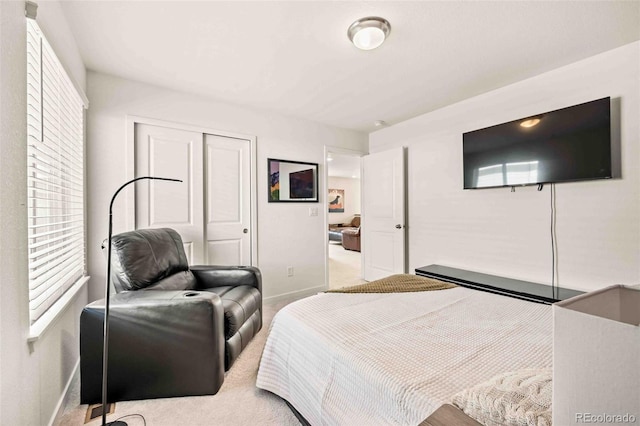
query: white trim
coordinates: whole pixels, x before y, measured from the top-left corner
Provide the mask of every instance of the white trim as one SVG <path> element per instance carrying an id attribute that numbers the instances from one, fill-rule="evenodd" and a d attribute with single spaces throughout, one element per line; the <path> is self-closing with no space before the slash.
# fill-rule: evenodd
<path id="1" fill-rule="evenodd" d="M 328 189 L 328 168 L 329 168 L 327 160 L 329 153 L 334 153 L 340 155 L 346 155 L 355 156 L 360 158 L 360 189 L 361 211 L 361 221 L 363 220 L 364 214 L 363 192 L 364 184 L 363 161 L 363 157 L 369 154 L 368 152 L 343 148 L 326 145 L 324 147 L 324 155 L 323 164 L 325 165 L 323 174 L 324 190 L 324 201 L 323 205 L 324 211 L 324 236 L 325 280 L 325 290 L 329 290 L 330 282 L 329 259 L 328 243 L 329 244 L 328 230 L 329 224 L 328 201 L 327 193 Z M 364 263 L 361 255 L 361 276 L 364 277 Z M 361 251 L 364 251 L 364 245 L 362 240 L 363 236 L 361 231 Z"/>
<path id="2" fill-rule="evenodd" d="M 328 289 L 324 286 L 318 286 L 310 288 L 303 289 L 268 297 L 263 299 L 263 303 L 266 304 L 276 303 L 284 300 L 293 299 L 298 299 L 310 296 L 326 291 Z"/>
<path id="3" fill-rule="evenodd" d="M 28 343 L 33 343 L 43 336 L 46 332 L 67 309 L 74 300 L 76 296 L 89 280 L 90 276 L 85 276 L 80 279 L 71 287 L 37 320 L 30 326 L 29 333 L 27 339 Z"/>
<path id="4" fill-rule="evenodd" d="M 68 380 L 60 398 L 49 421 L 47 425 L 52 426 L 61 418 L 64 413 L 64 410 L 67 404 L 71 397 L 71 392 L 70 392 L 72 384 L 79 379 L 79 373 L 80 359 L 79 357 Z"/>
<path id="5" fill-rule="evenodd" d="M 126 167 L 127 179 L 131 179 L 135 178 L 135 125 L 136 123 L 196 132 L 210 135 L 227 137 L 237 139 L 247 140 L 250 142 L 251 182 L 251 189 L 250 193 L 251 201 L 251 266 L 258 266 L 258 242 L 257 238 L 258 232 L 257 201 L 258 186 L 257 171 L 257 137 L 245 134 L 225 131 L 209 128 L 204 126 L 180 123 L 133 115 L 126 115 L 126 138 L 127 142 L 126 155 Z M 125 223 L 127 229 L 135 229 L 135 195 L 133 190 L 126 192 L 126 214 Z"/>

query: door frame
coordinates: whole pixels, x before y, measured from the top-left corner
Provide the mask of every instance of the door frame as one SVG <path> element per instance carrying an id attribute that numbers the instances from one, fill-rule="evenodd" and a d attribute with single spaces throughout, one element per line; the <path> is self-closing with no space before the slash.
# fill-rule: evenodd
<path id="1" fill-rule="evenodd" d="M 328 249 L 329 239 L 328 232 L 329 220 L 328 205 L 329 201 L 327 196 L 329 187 L 328 164 L 327 160 L 329 153 L 334 153 L 340 155 L 346 155 L 360 158 L 360 190 L 361 212 L 361 222 L 364 218 L 363 193 L 364 182 L 363 169 L 363 157 L 369 153 L 367 151 L 363 151 L 344 148 L 328 145 L 324 145 L 324 159 L 323 164 L 325 165 L 323 173 L 323 189 L 324 193 L 323 197 L 324 201 L 322 204 L 324 211 L 324 229 L 323 233 L 324 237 L 325 281 L 325 288 L 329 289 L 330 282 L 329 269 L 329 253 Z M 361 276 L 364 277 L 364 263 L 361 255 Z M 361 250 L 364 250 L 362 231 L 361 233 Z"/>
<path id="2" fill-rule="evenodd" d="M 258 266 L 258 240 L 257 236 L 258 232 L 257 203 L 257 137 L 245 134 L 214 129 L 203 126 L 175 122 L 133 115 L 126 115 L 126 157 L 125 164 L 127 181 L 135 178 L 135 124 L 143 124 L 180 130 L 192 131 L 204 134 L 218 135 L 224 137 L 247 140 L 250 142 L 250 199 L 251 207 L 250 211 L 251 241 L 251 266 Z M 135 187 L 125 188 L 125 224 L 127 229 L 135 229 Z M 204 184 L 206 192 L 206 182 Z"/>

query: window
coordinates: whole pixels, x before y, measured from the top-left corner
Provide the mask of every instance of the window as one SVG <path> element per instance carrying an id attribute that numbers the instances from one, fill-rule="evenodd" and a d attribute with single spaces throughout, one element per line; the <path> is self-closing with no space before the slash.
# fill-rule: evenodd
<path id="1" fill-rule="evenodd" d="M 85 275 L 84 194 L 84 122 L 84 105 L 83 100 L 34 20 L 27 18 L 27 124 L 28 250 L 30 318 L 32 323 L 42 316 L 70 287 Z"/>

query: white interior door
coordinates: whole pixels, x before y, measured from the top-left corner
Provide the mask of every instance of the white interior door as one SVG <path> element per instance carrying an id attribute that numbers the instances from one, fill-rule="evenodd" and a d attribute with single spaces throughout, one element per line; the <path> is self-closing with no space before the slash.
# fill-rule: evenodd
<path id="1" fill-rule="evenodd" d="M 405 272 L 405 178 L 404 148 L 398 148 L 365 156 L 363 166 L 363 218 L 362 235 L 364 246 L 363 252 L 365 280 L 370 281 L 382 278 L 394 274 Z"/>
<path id="2" fill-rule="evenodd" d="M 136 228 L 156 228 L 167 227 L 175 229 L 182 237 L 186 254 L 190 264 L 201 263 L 205 260 L 203 240 L 203 137 L 202 133 L 136 123 L 135 132 L 136 177 L 150 176 L 182 179 L 182 183 L 158 181 L 141 181 L 136 184 Z"/>
<path id="3" fill-rule="evenodd" d="M 207 263 L 219 265 L 251 265 L 251 212 L 250 181 L 251 177 L 250 162 L 250 141 L 214 135 L 205 135 L 206 210 L 206 241 Z"/>

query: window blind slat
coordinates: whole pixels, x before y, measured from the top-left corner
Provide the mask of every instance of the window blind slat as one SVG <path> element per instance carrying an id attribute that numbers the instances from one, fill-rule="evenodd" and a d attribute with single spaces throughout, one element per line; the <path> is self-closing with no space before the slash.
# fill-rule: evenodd
<path id="1" fill-rule="evenodd" d="M 83 227 L 79 226 L 67 226 L 62 228 L 49 231 L 33 232 L 29 232 L 29 239 L 42 238 L 42 237 L 51 235 L 57 233 L 75 231 L 81 231 Z"/>
<path id="2" fill-rule="evenodd" d="M 37 275 L 35 279 L 30 277 L 30 290 L 33 291 L 33 298 L 36 298 L 49 287 L 56 284 L 59 280 L 61 275 L 63 275 L 75 270 L 83 271 L 80 264 L 75 258 L 69 258 L 59 263 L 55 264 L 43 274 Z"/>
<path id="3" fill-rule="evenodd" d="M 39 267 L 31 271 L 29 275 L 31 280 L 32 285 L 29 289 L 40 292 L 51 284 L 51 281 L 55 281 L 63 271 L 65 271 L 73 269 L 82 271 L 82 264 L 77 258 L 80 253 L 79 249 L 54 257 L 50 256 L 48 261 L 46 263 L 42 263 Z"/>
<path id="4" fill-rule="evenodd" d="M 59 264 L 68 259 L 73 259 L 77 251 L 74 245 L 69 244 L 67 245 L 68 251 L 63 251 L 57 250 L 50 252 L 45 256 L 41 255 L 35 260 L 30 263 L 30 267 L 33 272 L 31 276 L 36 279 L 42 272 L 50 271 L 55 264 Z M 41 267 L 46 264 L 46 269 Z"/>
<path id="5" fill-rule="evenodd" d="M 51 191 L 42 189 L 32 188 L 33 192 L 31 198 L 35 200 L 43 200 L 50 201 L 64 199 L 71 203 L 82 202 L 83 198 L 81 195 L 75 194 L 65 193 L 57 191 Z"/>
<path id="6" fill-rule="evenodd" d="M 55 271 L 55 274 L 51 274 L 48 280 L 63 282 L 65 285 L 72 284 L 64 281 L 72 276 L 78 275 L 82 275 L 82 270 L 78 268 L 80 264 L 69 262 Z M 48 291 L 49 292 L 57 286 L 52 286 L 50 282 L 43 281 L 43 283 L 37 287 L 30 289 L 33 293 L 34 296 L 30 302 L 34 302 L 35 305 L 39 305 L 46 299 Z M 81 277 L 78 276 L 76 279 Z"/>
<path id="7" fill-rule="evenodd" d="M 46 241 L 32 244 L 28 244 L 28 249 L 30 250 L 29 257 L 33 258 L 37 256 L 39 252 L 35 252 L 33 251 L 39 248 L 51 244 L 55 242 L 67 239 L 72 236 L 77 234 L 68 234 L 70 235 L 65 235 L 53 238 L 51 238 Z M 50 246 L 46 249 L 40 249 L 44 252 L 52 251 L 64 246 L 64 245 L 68 244 L 68 240 L 63 243 L 58 245 Z"/>
<path id="8" fill-rule="evenodd" d="M 32 322 L 36 320 L 76 281 L 83 276 L 85 267 L 84 202 L 84 166 L 83 101 L 48 42 L 43 36 L 36 22 L 29 19 L 27 26 L 27 150 L 28 240 L 30 315 Z"/>
<path id="9" fill-rule="evenodd" d="M 82 218 L 77 220 L 73 220 L 65 221 L 54 222 L 40 225 L 32 225 L 28 226 L 28 229 L 31 230 L 40 229 L 46 227 L 52 227 L 66 225 L 73 223 L 82 222 Z"/>
<path id="10" fill-rule="evenodd" d="M 81 217 L 84 215 L 81 213 L 70 213 L 68 214 L 51 214 L 47 215 L 37 216 L 32 215 L 28 216 L 28 219 L 43 219 L 60 218 L 65 217 L 63 218 L 76 217 Z"/>
<path id="11" fill-rule="evenodd" d="M 30 278 L 33 280 L 46 273 L 51 273 L 56 266 L 69 257 L 78 253 L 78 249 L 81 247 L 78 243 L 77 239 L 66 242 L 68 244 L 60 244 L 55 250 L 39 253 L 37 256 L 30 260 Z M 46 264 L 46 267 L 41 267 Z"/>
<path id="12" fill-rule="evenodd" d="M 27 178 L 32 179 L 55 186 L 62 188 L 70 188 L 79 189 L 83 186 L 79 183 L 77 183 L 70 179 L 71 176 L 66 176 L 54 173 L 61 170 L 52 169 L 48 170 L 43 169 L 44 165 L 41 164 L 37 163 L 28 166 L 28 171 L 33 174 Z"/>
<path id="13" fill-rule="evenodd" d="M 76 187 L 76 189 L 80 188 L 80 184 L 76 183 L 80 173 L 74 172 L 74 168 L 65 167 L 65 164 L 58 164 L 51 166 L 48 164 L 38 161 L 34 157 L 30 156 L 32 160 L 27 169 L 33 173 L 33 175 L 29 177 L 39 177 L 44 180 L 47 179 L 51 183 L 56 183 L 56 181 L 65 188 L 71 188 Z"/>
<path id="14" fill-rule="evenodd" d="M 46 198 L 48 195 L 52 197 L 57 196 L 71 197 L 73 199 L 80 200 L 85 199 L 82 193 L 76 190 L 69 188 L 59 188 L 55 187 L 50 189 L 42 187 L 46 185 L 40 184 L 38 186 L 29 184 L 28 188 L 32 197 L 41 198 Z M 33 182 L 34 184 L 37 182 Z"/>

